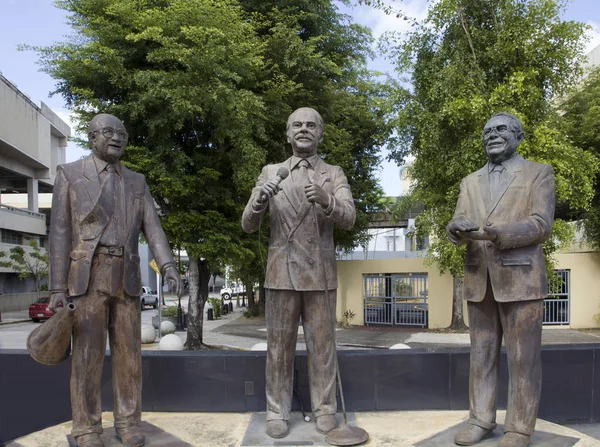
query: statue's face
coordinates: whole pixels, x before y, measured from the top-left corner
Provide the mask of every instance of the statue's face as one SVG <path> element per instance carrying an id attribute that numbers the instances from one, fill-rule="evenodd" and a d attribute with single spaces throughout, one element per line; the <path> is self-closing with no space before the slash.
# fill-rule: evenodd
<path id="1" fill-rule="evenodd" d="M 309 157 L 316 154 L 318 145 L 323 140 L 323 130 L 319 124 L 318 118 L 314 111 L 303 109 L 298 109 L 290 116 L 289 125 L 287 132 L 287 140 L 291 145 L 295 156 L 303 158 Z"/>
<path id="2" fill-rule="evenodd" d="M 511 120 L 508 116 L 493 116 L 485 126 L 483 132 L 483 143 L 486 154 L 493 163 L 499 163 L 512 157 L 515 152 L 517 147 L 524 137 L 522 133 L 517 134 L 511 125 Z"/>
<path id="3" fill-rule="evenodd" d="M 99 158 L 110 163 L 114 163 L 122 157 L 125 148 L 127 144 L 128 136 L 123 124 L 119 119 L 111 115 L 104 115 L 94 118 L 96 121 L 90 130 L 89 140 L 93 153 Z"/>

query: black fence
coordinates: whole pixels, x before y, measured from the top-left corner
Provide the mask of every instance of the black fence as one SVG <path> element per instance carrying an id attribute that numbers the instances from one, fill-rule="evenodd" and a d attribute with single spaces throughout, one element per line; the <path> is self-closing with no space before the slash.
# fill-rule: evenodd
<path id="1" fill-rule="evenodd" d="M 469 349 L 460 348 L 432 351 L 424 349 L 402 350 L 340 351 L 339 360 L 348 411 L 404 410 L 468 410 Z M 143 351 L 143 410 L 169 412 L 242 412 L 265 411 L 265 352 L 175 352 Z M 52 368 L 35 363 L 25 351 L 0 350 L 0 444 L 30 433 L 71 419 L 69 392 L 70 360 Z M 543 387 L 539 417 L 556 423 L 600 421 L 600 344 L 545 347 L 542 352 L 543 370 Z M 299 393 L 306 407 L 310 406 L 306 354 L 301 352 L 296 358 Z M 110 411 L 113 405 L 110 355 L 107 355 L 102 380 L 103 410 Z M 504 355 L 501 364 L 498 406 L 505 409 L 508 378 L 506 360 Z"/>

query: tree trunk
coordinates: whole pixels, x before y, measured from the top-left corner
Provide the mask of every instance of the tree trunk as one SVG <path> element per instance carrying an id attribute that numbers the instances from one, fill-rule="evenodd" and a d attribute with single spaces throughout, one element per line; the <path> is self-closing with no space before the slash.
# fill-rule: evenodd
<path id="1" fill-rule="evenodd" d="M 259 314 L 262 316 L 266 315 L 265 314 L 266 299 L 266 295 L 264 285 L 264 281 L 260 281 L 259 284 Z"/>
<path id="2" fill-rule="evenodd" d="M 464 321 L 463 310 L 463 288 L 464 278 L 455 276 L 453 278 L 453 292 L 452 315 L 451 325 L 450 325 L 449 329 L 456 330 L 466 330 L 468 329 Z"/>
<path id="3" fill-rule="evenodd" d="M 38 276 L 34 275 L 35 284 L 37 295 L 38 301 L 40 297 L 40 279 Z"/>
<path id="4" fill-rule="evenodd" d="M 208 297 L 208 286 L 210 279 L 210 272 L 206 261 L 190 255 L 189 258 L 189 293 L 188 316 L 188 327 L 186 345 L 187 350 L 194 350 L 201 349 L 203 342 L 203 321 L 204 307 Z"/>

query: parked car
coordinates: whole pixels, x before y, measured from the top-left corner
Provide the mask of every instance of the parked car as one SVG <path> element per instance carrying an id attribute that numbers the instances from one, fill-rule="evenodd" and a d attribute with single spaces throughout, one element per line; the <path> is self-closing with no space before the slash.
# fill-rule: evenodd
<path id="1" fill-rule="evenodd" d="M 141 311 L 144 311 L 146 306 L 151 306 L 156 309 L 158 306 L 158 296 L 155 291 L 152 291 L 148 286 L 142 286 L 142 294 L 140 297 Z"/>
<path id="2" fill-rule="evenodd" d="M 29 306 L 29 317 L 36 323 L 42 320 L 50 318 L 55 313 L 48 308 L 50 297 L 43 297 L 40 298 Z"/>
<path id="3" fill-rule="evenodd" d="M 228 300 L 232 298 L 233 297 L 241 296 L 245 296 L 246 294 L 245 290 L 243 286 L 239 286 L 241 287 L 236 287 L 230 288 L 226 287 L 221 289 L 221 295 L 222 299 Z"/>

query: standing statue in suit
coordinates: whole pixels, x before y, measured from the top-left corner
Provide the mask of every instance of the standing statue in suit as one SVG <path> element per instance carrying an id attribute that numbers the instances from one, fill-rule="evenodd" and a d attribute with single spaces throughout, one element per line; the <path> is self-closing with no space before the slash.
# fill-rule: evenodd
<path id="1" fill-rule="evenodd" d="M 243 214 L 242 227 L 247 233 L 257 231 L 267 209 L 270 215 L 270 237 L 265 285 L 266 293 L 267 359 L 266 364 L 267 434 L 275 438 L 284 437 L 288 432 L 293 389 L 293 367 L 299 321 L 301 315 L 308 354 L 311 403 L 318 431 L 325 434 L 337 426 L 335 418 L 336 408 L 335 318 L 337 275 L 333 234 L 334 224 L 346 229 L 351 228 L 355 220 L 355 209 L 349 185 L 342 169 L 325 163 L 317 154 L 317 148 L 324 135 L 324 125 L 320 114 L 312 108 L 299 108 L 289 116 L 287 124 L 287 140 L 292 145 L 293 156 L 282 163 L 264 166 Z M 282 170 L 290 176 L 280 174 Z"/>
<path id="2" fill-rule="evenodd" d="M 515 116 L 501 112 L 490 119 L 483 129 L 483 144 L 489 160 L 484 167 L 462 180 L 455 215 L 447 226 L 447 236 L 455 245 L 468 244 L 465 261 L 464 294 L 468 308 L 471 344 L 469 393 L 470 397 L 470 418 L 464 429 L 455 436 L 455 443 L 459 445 L 473 445 L 490 436 L 496 425 L 496 399 L 501 341 L 504 335 L 509 371 L 509 392 L 504 435 L 498 447 L 527 447 L 536 422 L 541 390 L 541 341 L 543 310 L 543 300 L 547 295 L 547 276 L 542 244 L 550 237 L 555 210 L 555 187 L 553 171 L 549 165 L 527 161 L 515 152 L 523 137 L 522 125 Z"/>
<path id="3" fill-rule="evenodd" d="M 140 429 L 141 415 L 141 318 L 140 297 L 142 288 L 138 244 L 139 233 L 143 231 L 165 279 L 174 281 L 178 295 L 181 287 L 179 275 L 153 201 L 143 175 L 131 171 L 119 163 L 129 138 L 122 122 L 112 115 L 99 114 L 89 123 L 88 136 L 93 155 L 58 167 L 54 189 L 49 241 L 50 285 L 51 300 L 49 307 L 53 310 L 65 305 L 68 297 L 76 306 L 73 336 L 71 390 L 73 425 L 72 434 L 80 447 L 100 447 L 104 445 L 100 436 L 103 432 L 101 418 L 101 379 L 108 331 L 110 342 L 114 399 L 114 417 L 117 436 L 127 446 L 144 446 L 145 438 Z"/>

